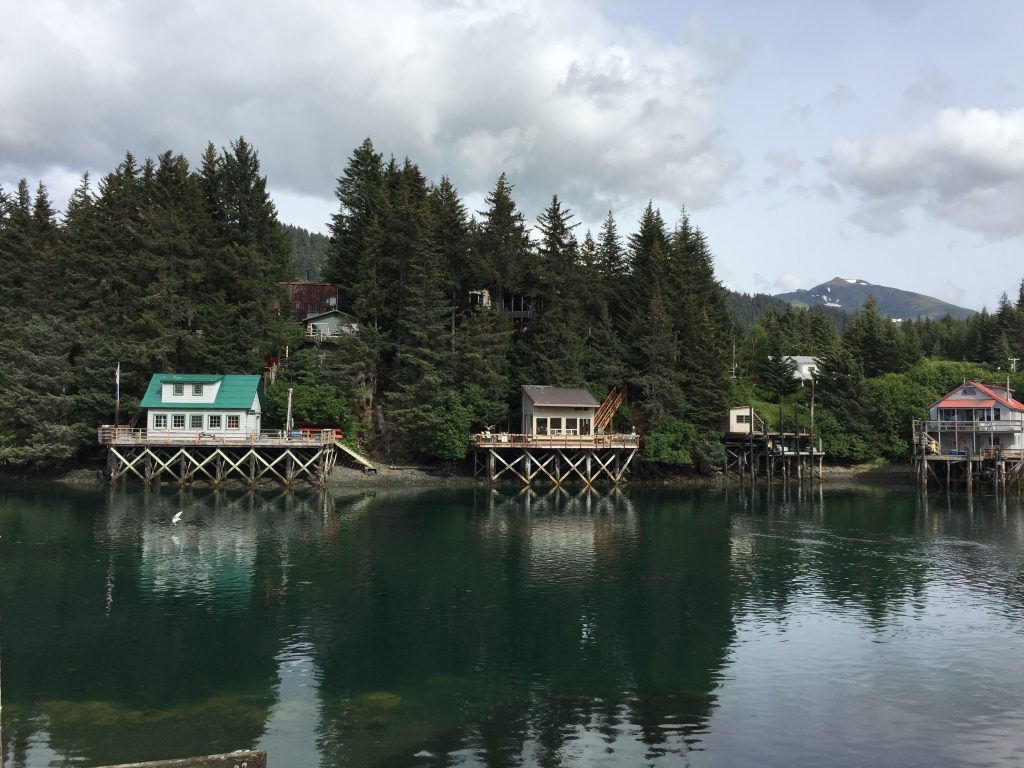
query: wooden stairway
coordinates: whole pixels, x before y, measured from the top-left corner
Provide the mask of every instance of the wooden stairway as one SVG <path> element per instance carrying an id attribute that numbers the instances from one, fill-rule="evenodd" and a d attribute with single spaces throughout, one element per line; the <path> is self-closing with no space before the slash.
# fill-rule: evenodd
<path id="1" fill-rule="evenodd" d="M 334 446 L 344 453 L 356 463 L 361 466 L 366 474 L 376 474 L 377 470 L 371 461 L 343 443 L 339 438 L 334 441 Z"/>
<path id="2" fill-rule="evenodd" d="M 594 431 L 603 430 L 609 425 L 617 409 L 622 405 L 625 395 L 625 391 L 624 387 L 613 387 L 600 405 L 595 414 L 593 425 Z"/>

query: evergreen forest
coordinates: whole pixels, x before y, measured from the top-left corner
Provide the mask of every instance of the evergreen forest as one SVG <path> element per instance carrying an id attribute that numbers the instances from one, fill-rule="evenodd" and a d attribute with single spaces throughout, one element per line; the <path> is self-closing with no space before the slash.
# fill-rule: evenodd
<path id="1" fill-rule="evenodd" d="M 628 401 L 615 416 L 614 429 L 641 432 L 646 465 L 711 469 L 722 462 L 721 432 L 729 405 L 753 405 L 770 424 L 806 422 L 813 397 L 817 431 L 830 457 L 843 462 L 907 457 L 911 425 L 935 399 L 965 378 L 1024 385 L 1014 366 L 1024 355 L 1024 282 L 1014 304 L 1004 293 L 996 311 L 967 318 L 894 322 L 880 314 L 873 299 L 853 315 L 795 308 L 768 297 L 730 295 L 715 276 L 712 245 L 682 206 L 669 220 L 649 204 L 627 234 L 609 210 L 597 232 L 583 231 L 572 210 L 555 194 L 534 222 L 519 212 L 512 182 L 502 173 L 479 211 L 468 210 L 450 179 L 429 180 L 413 161 L 384 157 L 368 139 L 355 149 L 336 180 L 337 208 L 325 236 L 280 223 L 254 148 L 242 137 L 224 149 L 209 145 L 195 167 L 173 151 L 141 162 L 131 154 L 98 182 L 85 175 L 62 213 L 56 211 L 42 182 L 0 192 L 0 464 L 41 470 L 97 458 L 96 427 L 114 421 L 115 370 L 120 366 L 120 423 L 141 426 L 138 404 L 153 372 L 268 373 L 266 428 L 282 424 L 287 389 L 292 389 L 295 419 L 342 426 L 349 440 L 381 459 L 455 462 L 465 458 L 469 435 L 487 428 L 517 432 L 520 386 L 526 384 L 586 387 L 600 401 L 612 387 L 625 387 Z M 321 345 L 306 346 L 281 282 L 323 279 L 339 287 L 339 307 L 358 321 L 358 331 Z M 794 380 L 790 355 L 814 355 L 821 365 L 813 386 Z"/>

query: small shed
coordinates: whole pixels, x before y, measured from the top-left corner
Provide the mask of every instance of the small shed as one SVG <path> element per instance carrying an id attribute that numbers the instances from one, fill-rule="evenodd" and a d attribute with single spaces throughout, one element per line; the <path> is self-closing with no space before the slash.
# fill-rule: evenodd
<path id="1" fill-rule="evenodd" d="M 753 428 L 756 434 L 760 434 L 763 430 L 764 424 L 762 420 L 756 414 L 751 406 L 738 406 L 729 408 L 729 417 L 726 432 L 733 435 L 740 434 L 750 434 Z"/>
<path id="2" fill-rule="evenodd" d="M 305 281 L 294 281 L 281 283 L 286 289 L 297 320 L 303 321 L 312 316 L 338 308 L 338 291 L 334 285 L 327 283 L 317 283 Z"/>
<path id="3" fill-rule="evenodd" d="M 540 385 L 522 385 L 522 433 L 528 435 L 592 435 L 594 417 L 599 405 L 595 398 L 584 388 L 564 388 Z"/>
<path id="4" fill-rule="evenodd" d="M 153 375 L 141 404 L 142 408 L 147 409 L 147 428 L 150 433 L 185 434 L 189 433 L 230 436 L 259 434 L 261 427 L 261 416 L 264 409 L 261 377 L 256 375 L 190 374 L 158 373 Z"/>

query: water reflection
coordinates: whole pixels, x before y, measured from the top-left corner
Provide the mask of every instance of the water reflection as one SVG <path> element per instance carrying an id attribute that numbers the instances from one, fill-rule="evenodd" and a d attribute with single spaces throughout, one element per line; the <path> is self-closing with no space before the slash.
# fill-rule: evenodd
<path id="1" fill-rule="evenodd" d="M 106 493 L 14 485 L 0 491 L 0 608 L 3 624 L 3 766 L 87 765 L 259 746 L 269 749 L 273 765 L 564 765 L 584 763 L 725 765 L 825 760 L 842 766 L 876 758 L 882 748 L 912 764 L 969 762 L 951 734 L 970 732 L 974 753 L 996 762 L 1015 751 L 1008 739 L 1024 713 L 1024 678 L 1012 660 L 1024 651 L 1019 622 L 1024 615 L 1024 519 L 1017 501 L 977 496 L 970 507 L 954 497 L 749 487 L 718 492 L 450 490 L 340 494 L 154 490 Z M 956 702 L 957 728 L 943 702 Z"/>

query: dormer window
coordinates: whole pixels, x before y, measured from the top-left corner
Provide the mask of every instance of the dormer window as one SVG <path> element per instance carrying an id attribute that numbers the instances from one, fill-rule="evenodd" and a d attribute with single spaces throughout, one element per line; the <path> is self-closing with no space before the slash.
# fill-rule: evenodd
<path id="1" fill-rule="evenodd" d="M 192 394 L 195 396 L 202 396 L 203 392 L 203 384 L 192 384 Z"/>
<path id="2" fill-rule="evenodd" d="M 172 384 L 172 392 L 173 396 L 183 396 L 184 390 L 184 384 Z"/>
<path id="3" fill-rule="evenodd" d="M 973 396 L 977 395 L 977 390 L 972 387 L 965 387 L 961 393 L 965 396 Z"/>

